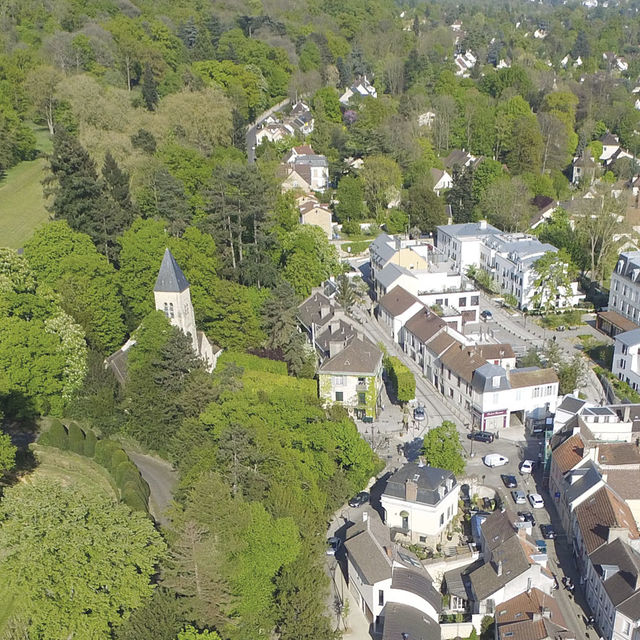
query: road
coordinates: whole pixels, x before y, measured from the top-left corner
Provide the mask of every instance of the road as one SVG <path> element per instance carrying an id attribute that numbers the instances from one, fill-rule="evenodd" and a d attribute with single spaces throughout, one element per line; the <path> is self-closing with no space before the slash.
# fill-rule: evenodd
<path id="1" fill-rule="evenodd" d="M 168 462 L 152 456 L 131 451 L 126 451 L 131 459 L 136 465 L 145 481 L 149 484 L 150 490 L 150 511 L 158 523 L 165 525 L 169 522 L 165 514 L 166 509 L 170 504 L 173 498 L 173 491 L 177 483 L 177 474 Z"/>

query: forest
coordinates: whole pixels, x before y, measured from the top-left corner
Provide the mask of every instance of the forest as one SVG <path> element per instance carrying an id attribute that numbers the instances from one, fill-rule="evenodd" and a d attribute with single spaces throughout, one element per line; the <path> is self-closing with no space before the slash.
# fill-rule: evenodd
<path id="1" fill-rule="evenodd" d="M 5 0 L 0 9 L 0 187 L 11 188 L 11 169 L 42 157 L 46 173 L 30 187 L 44 189 L 50 221 L 37 227 L 20 246 L 0 248 L 0 473 L 0 603 L 0 639 L 225 640 L 272 637 L 288 640 L 329 640 L 338 636 L 326 605 L 329 584 L 323 566 L 326 523 L 341 505 L 383 467 L 344 410 L 318 402 L 314 357 L 297 326 L 296 307 L 318 284 L 345 271 L 335 246 L 319 228 L 300 224 L 294 193 L 281 191 L 277 168 L 291 146 L 306 143 L 329 161 L 330 188 L 318 198 L 329 204 L 346 240 L 362 241 L 364 222 L 391 232 L 431 233 L 447 220 L 447 205 L 455 223 L 484 218 L 505 230 L 528 230 L 536 195 L 564 201 L 589 187 L 570 184 L 572 158 L 603 153 L 600 138 L 609 131 L 635 156 L 640 134 L 640 111 L 635 106 L 640 65 L 637 1 L 589 11 L 578 3 L 351 0 L 211 0 Z M 602 283 L 618 248 L 611 238 L 620 213 L 618 202 L 603 193 L 603 205 L 594 216 L 588 200 L 575 229 L 562 209 L 535 232 L 562 250 L 573 268 Z M 190 340 L 154 308 L 154 284 L 165 248 L 170 248 L 190 284 L 197 325 L 223 353 L 211 374 L 191 351 Z M 176 468 L 178 481 L 166 522 L 155 522 L 122 492 L 130 463 L 124 449 L 159 454 Z M 287 99 L 307 101 L 314 118 L 313 132 L 258 146 L 256 163 L 247 162 L 246 129 L 264 110 Z M 454 164 L 451 189 L 438 195 L 433 176 L 454 149 L 464 149 L 480 160 L 471 171 Z M 44 459 L 71 460 L 101 476 L 103 483 L 64 482 L 43 463 Z M 135 340 L 124 385 L 103 364 L 128 339 Z M 637 175 L 636 161 L 622 158 L 603 173 L 604 187 Z M 344 89 L 367 77 L 378 96 L 339 101 Z M 16 448 L 7 434 L 37 436 L 51 431 L 34 449 Z M 461 74 L 455 58 L 472 50 L 477 63 Z M 51 143 L 50 153 L 38 144 L 42 135 Z M 125 449 L 92 442 L 118 441 Z"/>

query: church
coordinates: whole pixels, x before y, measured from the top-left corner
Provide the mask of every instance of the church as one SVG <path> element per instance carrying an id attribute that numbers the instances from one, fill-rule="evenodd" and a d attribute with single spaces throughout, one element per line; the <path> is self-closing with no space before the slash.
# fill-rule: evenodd
<path id="1" fill-rule="evenodd" d="M 211 344 L 205 333 L 197 330 L 193 305 L 191 300 L 189 283 L 170 250 L 166 247 L 154 288 L 155 309 L 164 313 L 171 323 L 191 338 L 194 353 L 202 360 L 206 368 L 210 372 L 214 370 L 219 356 L 222 352 L 221 348 Z M 120 383 L 124 385 L 126 378 L 127 355 L 130 348 L 135 345 L 135 339 L 132 338 L 120 349 L 106 359 L 105 363 L 107 367 L 111 369 Z"/>

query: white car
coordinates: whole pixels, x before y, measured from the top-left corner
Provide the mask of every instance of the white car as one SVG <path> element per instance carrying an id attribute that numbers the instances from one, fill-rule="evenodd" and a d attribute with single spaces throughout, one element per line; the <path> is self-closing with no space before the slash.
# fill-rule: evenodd
<path id="1" fill-rule="evenodd" d="M 531 504 L 532 508 L 536 509 L 544 507 L 544 503 L 543 499 L 541 495 L 536 493 L 533 493 L 528 496 L 530 504 Z"/>
<path id="2" fill-rule="evenodd" d="M 496 453 L 491 453 L 493 454 L 488 454 L 484 456 L 483 461 L 486 466 L 491 467 L 496 467 L 506 465 L 509 461 L 507 457 L 501 455 Z"/>
<path id="3" fill-rule="evenodd" d="M 520 470 L 521 474 L 531 474 L 533 470 L 534 462 L 531 460 L 524 460 L 521 465 Z"/>

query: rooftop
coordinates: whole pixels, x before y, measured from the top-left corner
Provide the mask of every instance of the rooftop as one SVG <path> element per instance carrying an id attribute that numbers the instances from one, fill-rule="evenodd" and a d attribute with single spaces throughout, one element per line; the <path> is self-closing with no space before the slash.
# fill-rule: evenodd
<path id="1" fill-rule="evenodd" d="M 449 235 L 460 238 L 465 237 L 484 236 L 504 233 L 501 230 L 489 224 L 485 221 L 481 221 L 477 222 L 473 222 L 448 225 L 439 225 L 436 230 L 441 230 Z"/>
<path id="2" fill-rule="evenodd" d="M 620 442 L 618 443 L 604 443 L 599 445 L 598 450 L 598 458 L 597 462 L 602 466 L 640 465 L 640 449 L 633 443 Z"/>
<path id="3" fill-rule="evenodd" d="M 615 340 L 628 347 L 633 346 L 640 344 L 640 328 L 636 328 L 616 335 Z"/>
<path id="4" fill-rule="evenodd" d="M 625 332 L 630 332 L 638 328 L 636 324 L 615 311 L 602 311 L 597 313 L 599 317 Z M 618 334 L 618 337 L 623 334 Z"/>
<path id="5" fill-rule="evenodd" d="M 362 337 L 352 337 L 347 345 L 344 349 L 322 364 L 317 372 L 320 374 L 341 374 L 373 376 L 377 374 L 381 366 L 383 354 L 378 347 L 371 342 L 368 338 Z"/>
<path id="6" fill-rule="evenodd" d="M 395 317 L 403 313 L 416 303 L 421 304 L 419 300 L 400 286 L 396 286 L 388 293 L 381 298 L 379 302 L 380 306 L 386 310 L 391 316 Z"/>
<path id="7" fill-rule="evenodd" d="M 384 620 L 384 624 L 382 640 L 440 640 L 441 636 L 441 631 L 438 623 L 415 608 L 405 605 L 393 602 L 387 602 L 383 610 Z"/>
<path id="8" fill-rule="evenodd" d="M 181 292 L 190 287 L 189 283 L 174 258 L 170 250 L 166 247 L 154 288 L 155 292 Z"/>
<path id="9" fill-rule="evenodd" d="M 529 367 L 520 369 L 511 369 L 509 372 L 509 382 L 513 388 L 518 388 L 558 383 L 558 378 L 556 372 L 551 368 L 542 369 L 534 367 Z"/>
<path id="10" fill-rule="evenodd" d="M 583 459 L 585 450 L 585 444 L 582 438 L 579 434 L 575 434 L 553 449 L 552 456 L 553 461 L 562 475 L 574 467 Z"/>
<path id="11" fill-rule="evenodd" d="M 437 505 L 442 499 L 439 490 L 443 491 L 444 495 L 448 494 L 457 484 L 455 476 L 451 471 L 428 466 L 421 466 L 416 463 L 407 463 L 390 476 L 383 492 L 383 496 L 389 496 L 405 500 L 406 483 L 410 481 L 417 483 L 417 496 L 415 502 L 430 505 Z M 447 480 L 450 484 L 447 489 Z"/>
<path id="12" fill-rule="evenodd" d="M 409 331 L 420 340 L 425 342 L 436 335 L 445 325 L 444 321 L 438 316 L 427 308 L 420 310 L 405 323 L 405 329 Z"/>

